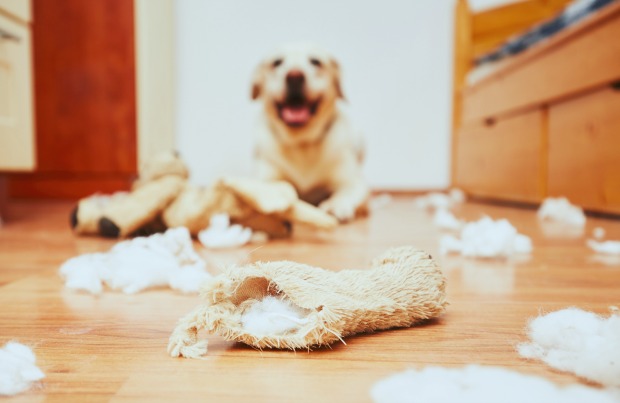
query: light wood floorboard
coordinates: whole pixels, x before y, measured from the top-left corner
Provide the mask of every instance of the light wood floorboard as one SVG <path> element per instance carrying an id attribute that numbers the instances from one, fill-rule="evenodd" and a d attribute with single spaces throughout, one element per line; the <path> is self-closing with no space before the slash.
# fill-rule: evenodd
<path id="1" fill-rule="evenodd" d="M 108 250 L 114 242 L 94 237 L 77 237 L 68 229 L 69 202 L 20 202 L 9 205 L 10 217 L 0 229 L 0 346 L 12 339 L 32 346 L 46 378 L 39 386 L 8 401 L 84 402 L 89 401 L 238 401 L 271 402 L 314 401 L 369 402 L 371 384 L 397 371 L 429 365 L 460 366 L 471 363 L 500 366 L 543 377 L 562 384 L 580 382 L 576 377 L 551 370 L 544 364 L 519 358 L 514 346 L 525 339 L 524 332 L 528 319 L 539 314 L 571 306 L 606 314 L 610 305 L 620 305 L 620 259 L 601 261 L 584 244 L 596 226 L 604 227 L 608 239 L 620 239 L 620 220 L 589 217 L 584 235 L 571 238 L 566 230 L 551 238 L 536 219 L 535 210 L 469 203 L 454 210 L 458 217 L 473 221 L 485 214 L 495 218 L 508 218 L 519 231 L 533 238 L 534 250 L 528 261 L 477 260 L 438 256 L 438 240 L 442 233 L 432 225 L 432 215 L 413 206 L 412 198 L 403 196 L 369 216 L 325 234 L 300 229 L 291 240 L 272 241 L 262 246 L 248 246 L 234 251 L 210 252 L 196 245 L 200 253 L 211 262 L 214 275 L 226 263 L 261 260 L 293 260 L 334 270 L 367 267 L 372 258 L 390 246 L 413 245 L 426 250 L 439 260 L 448 281 L 449 310 L 442 318 L 422 326 L 348 337 L 346 343 L 311 351 L 260 351 L 210 335 L 209 353 L 204 360 L 172 359 L 165 353 L 168 336 L 179 318 L 201 302 L 198 296 L 182 295 L 169 290 L 156 290 L 129 296 L 109 291 L 98 297 L 65 290 L 57 271 L 62 262 L 81 253 Z"/>

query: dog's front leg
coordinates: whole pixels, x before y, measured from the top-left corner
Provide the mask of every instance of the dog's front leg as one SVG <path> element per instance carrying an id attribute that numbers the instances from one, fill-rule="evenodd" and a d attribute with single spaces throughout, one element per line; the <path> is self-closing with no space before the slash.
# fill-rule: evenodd
<path id="1" fill-rule="evenodd" d="M 330 197 L 319 205 L 320 208 L 336 217 L 339 221 L 344 222 L 348 221 L 354 218 L 358 210 L 363 207 L 367 200 L 369 195 L 369 190 L 367 185 L 363 178 L 360 167 L 352 161 L 344 166 L 337 170 L 336 176 L 334 175 L 333 182 L 330 187 L 335 190 Z"/>

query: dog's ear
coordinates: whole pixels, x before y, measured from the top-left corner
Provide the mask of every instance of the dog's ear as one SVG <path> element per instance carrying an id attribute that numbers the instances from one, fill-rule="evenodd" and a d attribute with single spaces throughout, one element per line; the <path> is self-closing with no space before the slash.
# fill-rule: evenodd
<path id="1" fill-rule="evenodd" d="M 251 88 L 251 99 L 254 100 L 258 99 L 262 94 L 265 71 L 264 63 L 260 63 L 257 67 L 253 74 Z"/>
<path id="2" fill-rule="evenodd" d="M 337 97 L 341 99 L 346 100 L 346 99 L 342 90 L 341 81 L 341 71 L 339 63 L 333 58 L 331 58 L 330 61 L 331 66 L 333 71 L 334 87 L 336 91 Z"/>

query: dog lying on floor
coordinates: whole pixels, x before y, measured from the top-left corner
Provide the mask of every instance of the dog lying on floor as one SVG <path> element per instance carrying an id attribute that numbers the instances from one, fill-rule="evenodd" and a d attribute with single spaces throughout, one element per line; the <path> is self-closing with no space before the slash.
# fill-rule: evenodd
<path id="1" fill-rule="evenodd" d="M 335 59 L 323 49 L 311 44 L 296 44 L 282 47 L 261 62 L 255 72 L 252 84 L 252 99 L 263 101 L 263 110 L 258 125 L 256 158 L 258 174 L 263 179 L 287 180 L 295 187 L 301 199 L 314 204 L 333 215 L 341 221 L 348 221 L 364 211 L 369 192 L 362 174 L 362 165 L 364 150 L 362 137 L 352 130 L 346 118 L 337 106 L 337 101 L 344 98 L 340 83 L 340 69 Z"/>

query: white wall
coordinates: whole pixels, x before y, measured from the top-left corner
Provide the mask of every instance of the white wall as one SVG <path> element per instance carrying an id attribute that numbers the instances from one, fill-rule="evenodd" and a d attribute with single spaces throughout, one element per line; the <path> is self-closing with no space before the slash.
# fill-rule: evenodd
<path id="1" fill-rule="evenodd" d="M 250 77 L 255 65 L 267 51 L 282 43 L 300 40 L 314 41 L 330 49 L 342 65 L 344 91 L 349 101 L 346 107 L 353 123 L 365 134 L 368 147 L 366 173 L 371 186 L 384 189 L 426 189 L 447 187 L 449 182 L 452 46 L 452 0 L 381 0 L 369 1 L 347 0 L 315 0 L 311 2 L 284 0 L 181 0 L 176 2 L 177 34 L 177 147 L 190 166 L 193 181 L 206 184 L 223 174 L 252 174 L 252 126 L 259 109 L 249 98 Z"/>

